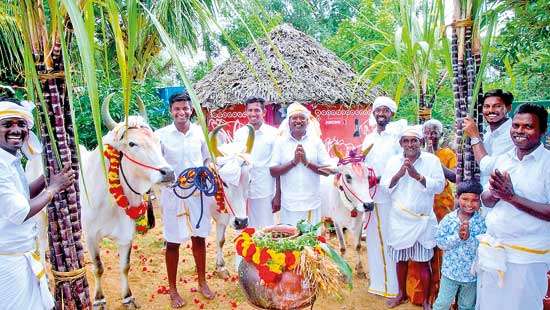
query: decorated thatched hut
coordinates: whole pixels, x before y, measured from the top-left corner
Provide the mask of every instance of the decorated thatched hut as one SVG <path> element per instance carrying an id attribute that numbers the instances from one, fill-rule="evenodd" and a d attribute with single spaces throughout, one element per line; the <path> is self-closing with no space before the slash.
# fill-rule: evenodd
<path id="1" fill-rule="evenodd" d="M 236 125 L 246 122 L 243 103 L 249 96 L 261 96 L 269 103 L 267 107 L 267 122 L 277 126 L 285 113 L 285 107 L 292 102 L 299 102 L 308 106 L 320 122 L 323 133 L 323 139 L 331 144 L 336 142 L 356 145 L 361 142 L 370 112 L 368 108 L 376 96 L 382 93 L 377 87 L 370 87 L 368 80 L 360 81 L 350 67 L 333 53 L 305 34 L 285 23 L 273 29 L 266 38 L 244 49 L 241 55 L 236 55 L 218 66 L 201 80 L 194 85 L 198 98 L 209 113 L 209 126 L 214 126 L 222 122 L 235 121 Z"/>

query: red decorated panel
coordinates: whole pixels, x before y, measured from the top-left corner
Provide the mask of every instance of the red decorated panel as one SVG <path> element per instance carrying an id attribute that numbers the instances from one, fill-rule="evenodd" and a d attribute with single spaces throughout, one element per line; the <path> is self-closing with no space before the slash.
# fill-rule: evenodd
<path id="1" fill-rule="evenodd" d="M 328 150 L 331 150 L 333 144 L 338 144 L 342 151 L 360 147 L 367 132 L 371 132 L 374 129 L 373 124 L 369 124 L 370 109 L 365 106 L 355 106 L 351 109 L 341 105 L 332 105 L 318 104 L 316 105 L 307 105 L 311 112 L 319 121 L 322 133 L 322 138 Z M 205 114 L 207 115 L 208 126 L 210 130 L 222 123 L 228 123 L 225 129 L 225 133 L 231 137 L 234 131 L 247 123 L 244 105 L 238 104 L 222 109 L 215 110 Z M 266 105 L 266 123 L 270 124 L 277 127 L 280 122 L 280 113 L 278 105 Z"/>

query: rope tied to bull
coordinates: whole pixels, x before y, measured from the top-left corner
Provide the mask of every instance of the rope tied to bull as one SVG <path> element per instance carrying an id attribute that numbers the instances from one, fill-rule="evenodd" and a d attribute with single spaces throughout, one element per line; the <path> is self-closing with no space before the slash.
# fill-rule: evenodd
<path id="1" fill-rule="evenodd" d="M 202 220 L 204 213 L 204 196 L 211 197 L 215 195 L 218 191 L 218 188 L 215 175 L 208 167 L 202 166 L 200 167 L 194 167 L 183 170 L 178 176 L 177 180 L 172 186 L 173 191 L 176 196 L 181 199 L 186 199 L 192 196 L 198 191 L 200 194 L 200 215 L 195 227 L 196 229 L 200 228 L 200 223 Z M 177 191 L 187 191 L 187 194 L 181 194 Z"/>

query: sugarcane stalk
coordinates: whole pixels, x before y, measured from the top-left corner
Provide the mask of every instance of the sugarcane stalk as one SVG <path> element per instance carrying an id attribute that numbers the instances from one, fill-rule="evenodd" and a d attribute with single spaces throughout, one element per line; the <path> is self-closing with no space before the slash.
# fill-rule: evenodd
<path id="1" fill-rule="evenodd" d="M 54 271 L 66 272 L 77 270 L 84 267 L 84 252 L 81 240 L 81 233 L 80 210 L 78 194 L 77 179 L 74 184 L 55 196 L 52 203 L 48 207 L 49 224 L 50 260 Z M 65 99 L 65 78 L 46 77 L 42 81 L 42 85 L 47 111 L 43 111 L 44 125 L 48 121 L 54 125 L 55 141 L 51 141 L 49 136 L 43 131 L 43 139 L 46 150 L 46 165 L 49 176 L 62 170 L 54 159 L 52 150 L 54 143 L 57 147 L 62 163 L 70 165 L 78 173 L 78 162 L 76 156 L 76 144 L 72 136 L 74 131 L 72 125 L 70 106 Z M 55 281 L 56 309 L 86 309 L 91 308 L 87 279 L 84 277 L 68 281 Z M 63 66 L 60 43 L 54 43 L 51 55 L 51 68 L 56 71 L 46 71 L 44 65 L 37 66 L 40 74 L 59 72 L 63 72 Z"/>
<path id="2" fill-rule="evenodd" d="M 427 106 L 426 97 L 426 93 L 425 84 L 424 86 L 422 82 L 420 82 L 419 89 L 419 105 L 420 111 L 418 120 L 420 125 L 424 123 L 428 120 L 430 119 L 430 115 L 427 114 L 428 109 L 432 107 Z"/>
<path id="3" fill-rule="evenodd" d="M 455 102 L 455 144 L 457 148 L 456 182 L 460 182 L 463 178 L 463 165 L 464 161 L 462 148 L 463 148 L 462 114 L 460 109 L 461 97 L 461 80 L 458 73 L 462 71 L 459 63 L 458 50 L 458 35 L 457 30 L 454 26 L 452 29 L 451 46 L 451 59 L 453 74 L 453 94 Z"/>
<path id="4" fill-rule="evenodd" d="M 451 53 L 453 69 L 453 89 L 455 101 L 456 131 L 456 142 L 459 147 L 456 174 L 457 182 L 473 179 L 479 180 L 479 168 L 475 160 L 471 144 L 470 138 L 464 136 L 462 124 L 463 120 L 468 114 L 470 109 L 474 110 L 474 117 L 477 121 L 479 127 L 482 122 L 481 115 L 480 96 L 480 92 L 474 92 L 481 62 L 479 45 L 473 35 L 473 28 L 474 22 L 469 19 L 476 15 L 472 13 L 472 3 L 469 1 L 465 3 L 457 0 L 454 0 L 454 21 L 452 31 L 452 48 Z M 476 102 L 476 106 L 471 106 Z"/>

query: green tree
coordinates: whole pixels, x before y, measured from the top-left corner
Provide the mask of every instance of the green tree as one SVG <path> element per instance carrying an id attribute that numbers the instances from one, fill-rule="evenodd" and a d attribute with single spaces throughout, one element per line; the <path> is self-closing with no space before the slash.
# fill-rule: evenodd
<path id="1" fill-rule="evenodd" d="M 397 9 L 394 5 L 395 1 L 387 0 L 362 0 L 357 8 L 357 15 L 346 19 L 341 22 L 336 33 L 325 40 L 323 44 L 351 66 L 355 72 L 363 72 L 373 61 L 376 55 L 382 51 L 383 47 L 381 43 L 386 39 L 384 35 L 394 33 L 397 22 L 395 18 Z"/>
<path id="2" fill-rule="evenodd" d="M 550 2 L 543 0 L 525 1 L 510 2 L 507 10 L 508 19 L 501 22 L 505 25 L 500 30 L 499 34 L 495 41 L 493 49 L 494 53 L 491 58 L 491 65 L 496 72 L 487 77 L 491 82 L 486 86 L 496 88 L 504 88 L 512 91 L 517 99 L 526 100 L 550 99 L 550 37 L 547 33 L 550 33 Z"/>
<path id="3" fill-rule="evenodd" d="M 309 35 L 322 42 L 337 31 L 341 21 L 354 16 L 360 0 L 337 0 L 333 1 L 323 0 L 292 0 L 288 1 L 278 0 L 259 0 L 255 1 L 242 2 L 237 5 L 232 2 L 226 2 L 222 9 L 223 15 L 231 21 L 226 30 L 227 37 L 220 38 L 224 44 L 229 45 L 229 40 L 233 41 L 238 48 L 242 49 L 251 44 L 253 39 L 262 37 L 273 28 L 282 23 L 290 23 L 295 28 Z"/>
<path id="4" fill-rule="evenodd" d="M 403 94 L 406 103 L 401 106 L 408 106 L 409 94 L 416 94 L 416 103 L 428 112 L 437 102 L 437 97 L 442 87 L 449 85 L 445 81 L 449 56 L 446 50 L 446 38 L 442 36 L 440 30 L 443 23 L 443 9 L 441 1 L 422 1 L 402 0 L 398 2 L 392 1 L 385 1 L 363 0 L 360 7 L 360 12 L 356 18 L 346 20 L 341 25 L 336 35 L 326 40 L 325 44 L 351 65 L 360 75 L 359 83 L 368 78 L 372 84 L 380 86 L 399 102 Z"/>

